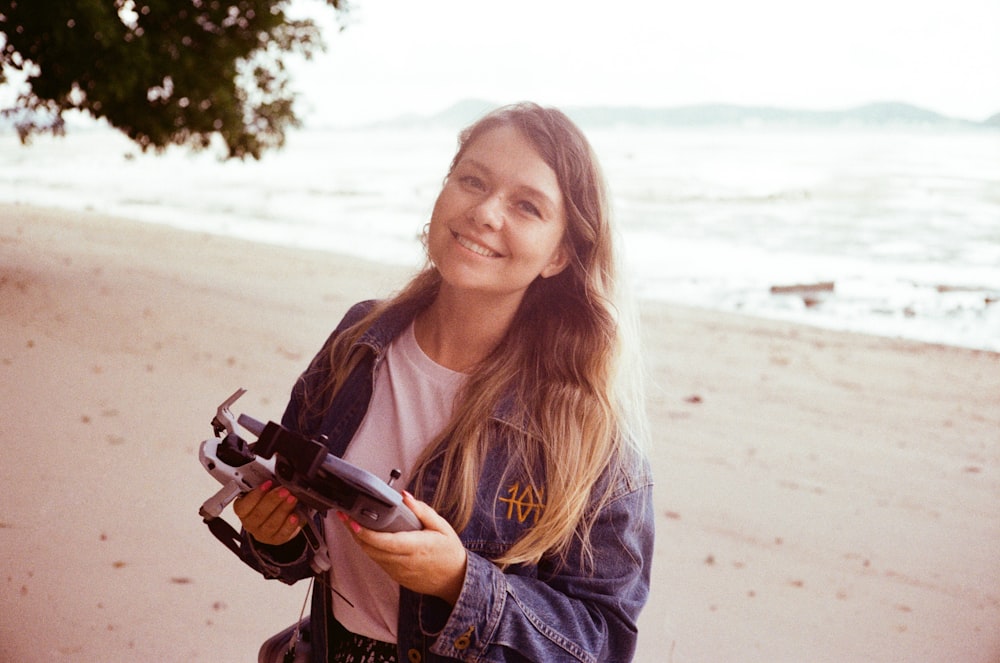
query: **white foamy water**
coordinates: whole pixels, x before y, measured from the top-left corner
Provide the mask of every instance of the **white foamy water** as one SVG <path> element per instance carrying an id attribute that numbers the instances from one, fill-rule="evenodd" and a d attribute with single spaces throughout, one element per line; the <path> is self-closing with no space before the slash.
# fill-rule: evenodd
<path id="1" fill-rule="evenodd" d="M 963 131 L 715 129 L 663 130 L 589 130 L 610 183 L 614 209 L 625 240 L 627 263 L 641 296 L 836 328 L 1000 351 L 1000 131 Z M 213 154 L 172 149 L 161 155 L 143 154 L 117 133 L 100 130 L 75 132 L 64 138 L 37 137 L 31 147 L 22 149 L 14 135 L 0 135 L 0 201 L 99 211 L 145 221 L 275 243 L 349 253 L 381 261 L 417 265 L 422 260 L 417 236 L 426 221 L 455 147 L 455 130 L 304 131 L 292 134 L 285 149 L 258 162 L 220 162 Z M 771 294 L 771 286 L 833 282 L 833 289 L 816 293 L 808 307 L 800 294 Z"/>

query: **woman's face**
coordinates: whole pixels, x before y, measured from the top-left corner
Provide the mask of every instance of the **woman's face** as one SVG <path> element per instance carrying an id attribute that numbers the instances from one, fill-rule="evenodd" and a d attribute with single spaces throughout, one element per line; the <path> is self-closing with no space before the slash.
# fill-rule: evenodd
<path id="1" fill-rule="evenodd" d="M 486 132 L 469 144 L 447 180 L 435 203 L 428 233 L 428 253 L 442 276 L 445 285 L 480 295 L 512 297 L 518 302 L 530 284 L 539 276 L 546 278 L 558 274 L 568 264 L 568 253 L 563 241 L 567 223 L 563 197 L 554 171 L 544 161 L 527 138 L 514 127 L 502 126 Z"/>

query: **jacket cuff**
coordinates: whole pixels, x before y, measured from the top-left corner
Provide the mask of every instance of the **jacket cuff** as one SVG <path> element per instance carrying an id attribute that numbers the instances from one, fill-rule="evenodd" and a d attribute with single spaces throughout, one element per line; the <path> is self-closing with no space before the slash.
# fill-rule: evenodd
<path id="1" fill-rule="evenodd" d="M 244 530 L 241 534 L 242 541 L 241 552 L 244 556 L 250 557 L 266 578 L 277 579 L 290 584 L 303 577 L 298 571 L 301 566 L 309 567 L 309 555 L 310 551 L 304 535 L 300 534 L 287 543 L 277 546 L 265 544 L 257 541 Z"/>
<path id="2" fill-rule="evenodd" d="M 489 645 L 498 626 L 507 598 L 507 582 L 502 572 L 490 561 L 469 551 L 465 580 L 458 599 L 430 650 L 436 655 L 469 661 L 478 660 Z M 433 607 L 421 601 L 421 628 L 435 625 L 425 621 L 425 617 L 435 613 Z M 435 635 L 435 630 L 424 630 L 427 635 Z M 425 600 L 430 597 L 421 597 Z"/>

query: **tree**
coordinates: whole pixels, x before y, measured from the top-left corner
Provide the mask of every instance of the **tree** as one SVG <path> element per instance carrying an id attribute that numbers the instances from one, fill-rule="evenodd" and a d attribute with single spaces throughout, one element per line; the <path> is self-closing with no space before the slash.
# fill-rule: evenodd
<path id="1" fill-rule="evenodd" d="M 146 149 L 162 149 L 171 144 L 206 148 L 217 133 L 224 140 L 230 157 L 260 157 L 263 150 L 283 145 L 286 128 L 298 126 L 284 58 L 294 52 L 307 59 L 324 47 L 318 26 L 311 19 L 293 20 L 285 15 L 289 0 L 0 0 L 0 85 L 10 80 L 15 71 L 26 77 L 27 91 L 19 93 L 15 107 L 1 110 L 6 117 L 13 118 L 23 143 L 40 130 L 62 133 L 64 112 L 75 108 L 107 121 Z M 344 0 L 321 0 L 337 10 L 345 11 Z"/>

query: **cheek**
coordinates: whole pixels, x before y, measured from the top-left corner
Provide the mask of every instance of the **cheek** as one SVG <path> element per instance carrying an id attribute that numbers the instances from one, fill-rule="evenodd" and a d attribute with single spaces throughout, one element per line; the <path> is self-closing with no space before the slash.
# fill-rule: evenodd
<path id="1" fill-rule="evenodd" d="M 535 259 L 546 262 L 550 260 L 558 253 L 563 241 L 563 233 L 561 229 L 550 229 L 546 228 L 543 232 L 537 233 L 532 237 L 526 238 L 526 245 L 531 247 Z"/>
<path id="2" fill-rule="evenodd" d="M 446 187 L 438 196 L 432 209 L 431 216 L 431 222 L 432 228 L 436 225 L 440 226 L 450 219 L 455 216 L 459 208 L 458 201 L 454 195 L 450 195 Z"/>
<path id="3" fill-rule="evenodd" d="M 447 226 L 443 221 L 437 205 L 435 205 L 427 231 L 426 240 L 426 249 L 429 256 L 433 261 L 444 245 L 450 237 L 450 231 Z"/>

